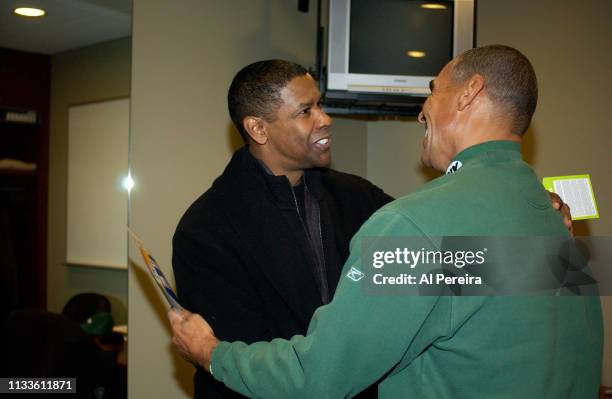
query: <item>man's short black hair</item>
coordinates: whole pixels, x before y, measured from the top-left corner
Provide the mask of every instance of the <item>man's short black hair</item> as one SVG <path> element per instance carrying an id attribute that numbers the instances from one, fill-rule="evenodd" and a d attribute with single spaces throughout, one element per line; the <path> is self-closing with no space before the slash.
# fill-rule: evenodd
<path id="1" fill-rule="evenodd" d="M 513 119 L 513 133 L 522 136 L 529 126 L 532 116 L 535 111 L 538 97 L 538 87 L 535 72 L 529 60 L 519 51 L 511 47 L 500 45 L 490 45 L 469 50 L 458 57 L 453 69 L 455 82 L 463 83 L 476 74 L 483 75 L 485 82 L 485 89 L 489 98 L 503 109 Z"/>
<path id="2" fill-rule="evenodd" d="M 307 70 L 300 65 L 289 61 L 275 59 L 256 62 L 245 67 L 236 74 L 230 86 L 228 93 L 228 106 L 231 119 L 238 130 L 244 141 L 248 143 L 248 134 L 244 128 L 243 123 L 244 118 L 248 116 L 254 116 L 263 118 L 268 121 L 273 121 L 276 112 L 281 105 L 280 91 L 294 78 L 308 74 Z"/>

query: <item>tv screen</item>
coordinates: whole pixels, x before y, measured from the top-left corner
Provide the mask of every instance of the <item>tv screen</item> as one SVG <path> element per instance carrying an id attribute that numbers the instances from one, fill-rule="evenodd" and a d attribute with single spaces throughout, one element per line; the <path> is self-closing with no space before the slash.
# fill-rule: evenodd
<path id="1" fill-rule="evenodd" d="M 413 113 L 430 92 L 429 83 L 452 58 L 473 47 L 474 41 L 474 0 L 329 0 L 329 8 L 327 74 L 325 84 L 325 98 L 327 109 L 337 113 L 377 113 L 387 115 Z"/>
<path id="2" fill-rule="evenodd" d="M 433 8 L 422 7 L 427 2 L 411 0 L 352 0 L 350 4 L 350 31 L 348 72 L 353 74 L 401 75 L 420 76 L 435 76 L 449 60 L 453 58 L 453 31 L 454 1 L 436 1 Z"/>

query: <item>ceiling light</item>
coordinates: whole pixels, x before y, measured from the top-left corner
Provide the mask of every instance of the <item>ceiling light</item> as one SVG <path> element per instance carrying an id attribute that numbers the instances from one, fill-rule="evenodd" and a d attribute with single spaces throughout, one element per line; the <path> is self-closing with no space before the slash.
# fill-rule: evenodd
<path id="1" fill-rule="evenodd" d="M 40 9 L 34 8 L 20 7 L 22 8 L 18 8 L 14 9 L 13 13 L 20 16 L 29 17 L 41 17 L 45 15 L 47 11 Z"/>
<path id="2" fill-rule="evenodd" d="M 447 9 L 447 6 L 442 4 L 432 3 L 426 3 L 421 5 L 421 8 L 428 9 Z"/>
<path id="3" fill-rule="evenodd" d="M 426 56 L 426 53 L 422 51 L 409 51 L 406 53 L 409 57 L 418 58 L 422 58 Z"/>

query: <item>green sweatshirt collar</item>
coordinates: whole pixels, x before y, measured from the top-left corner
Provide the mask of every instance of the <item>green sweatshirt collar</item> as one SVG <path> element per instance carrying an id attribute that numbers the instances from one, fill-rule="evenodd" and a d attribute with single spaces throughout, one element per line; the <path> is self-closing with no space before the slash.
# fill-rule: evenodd
<path id="1" fill-rule="evenodd" d="M 495 141 L 491 141 L 478 144 L 467 148 L 456 155 L 451 162 L 447 170 L 447 174 L 453 173 L 459 169 L 465 164 L 473 159 L 481 157 L 484 154 L 492 152 L 507 151 L 514 153 L 520 157 L 521 147 L 520 143 L 512 141 L 500 140 Z"/>

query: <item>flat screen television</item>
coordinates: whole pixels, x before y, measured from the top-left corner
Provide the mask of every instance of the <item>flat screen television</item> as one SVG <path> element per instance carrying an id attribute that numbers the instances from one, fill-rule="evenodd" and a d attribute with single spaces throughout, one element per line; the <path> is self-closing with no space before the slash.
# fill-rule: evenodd
<path id="1" fill-rule="evenodd" d="M 429 83 L 449 60 L 474 45 L 474 0 L 425 1 L 417 0 L 330 0 L 329 7 L 327 78 L 326 90 L 362 93 L 372 93 L 415 96 L 429 96 Z"/>

